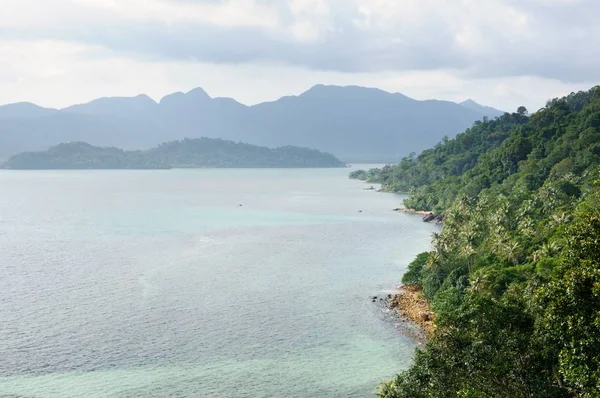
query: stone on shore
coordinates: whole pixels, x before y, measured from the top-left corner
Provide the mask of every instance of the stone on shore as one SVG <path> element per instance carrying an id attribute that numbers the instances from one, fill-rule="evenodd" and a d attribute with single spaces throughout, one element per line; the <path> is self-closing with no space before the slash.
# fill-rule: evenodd
<path id="1" fill-rule="evenodd" d="M 428 301 L 422 297 L 420 287 L 413 285 L 406 286 L 402 286 L 399 292 L 393 296 L 388 302 L 389 308 L 397 310 L 399 314 L 414 323 L 418 325 L 426 332 L 428 336 L 431 336 L 435 328 L 435 314 L 430 310 Z"/>

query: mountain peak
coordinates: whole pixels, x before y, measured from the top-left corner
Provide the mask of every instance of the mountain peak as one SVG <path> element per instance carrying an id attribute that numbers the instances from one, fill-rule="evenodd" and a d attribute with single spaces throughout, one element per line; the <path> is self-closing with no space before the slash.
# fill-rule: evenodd
<path id="1" fill-rule="evenodd" d="M 47 116 L 59 112 L 55 109 L 49 108 L 44 108 L 30 102 L 19 102 L 0 106 L 0 118 L 21 118 L 38 117 Z"/>
<path id="2" fill-rule="evenodd" d="M 191 90 L 186 94 L 184 95 L 191 97 L 195 99 L 201 99 L 205 100 L 207 99 L 211 99 L 211 98 L 208 94 L 203 88 L 199 87 L 198 87 Z"/>
<path id="3" fill-rule="evenodd" d="M 316 84 L 302 94 L 301 95 L 310 93 L 327 92 L 377 92 L 389 94 L 389 93 L 380 89 L 376 88 L 365 87 L 353 85 L 348 85 L 344 86 L 338 85 L 334 85 Z"/>
<path id="4" fill-rule="evenodd" d="M 475 101 L 471 99 L 468 99 L 464 101 L 459 103 L 460 105 L 467 106 L 481 106 L 480 104 Z"/>
<path id="5" fill-rule="evenodd" d="M 145 94 L 139 94 L 133 98 L 140 101 L 140 102 L 145 101 L 143 102 L 151 103 L 149 102 L 156 104 L 156 101 L 147 95 Z"/>
<path id="6" fill-rule="evenodd" d="M 160 101 L 160 105 L 164 105 L 171 106 L 175 107 L 183 105 L 184 103 L 188 106 L 194 103 L 207 101 L 212 99 L 206 92 L 203 88 L 198 87 L 191 90 L 186 93 L 181 92 L 177 92 L 164 96 Z"/>
<path id="7" fill-rule="evenodd" d="M 413 100 L 408 97 L 400 93 L 391 93 L 378 88 L 367 87 L 352 85 L 343 86 L 337 85 L 331 85 L 317 84 L 298 96 L 299 97 L 330 99 L 337 99 L 342 100 L 354 98 L 369 101 L 375 99 L 380 99 L 394 97 L 397 99 Z"/>
<path id="8" fill-rule="evenodd" d="M 459 105 L 477 112 L 484 116 L 490 117 L 494 117 L 501 116 L 504 112 L 494 108 L 487 106 L 481 105 L 472 99 L 468 99 L 459 103 Z"/>
<path id="9" fill-rule="evenodd" d="M 91 115 L 117 115 L 125 117 L 129 117 L 134 114 L 142 113 L 153 108 L 157 105 L 155 101 L 145 94 L 140 94 L 134 97 L 104 97 L 93 100 L 87 103 L 75 105 L 62 109 L 61 112 L 76 113 Z"/>

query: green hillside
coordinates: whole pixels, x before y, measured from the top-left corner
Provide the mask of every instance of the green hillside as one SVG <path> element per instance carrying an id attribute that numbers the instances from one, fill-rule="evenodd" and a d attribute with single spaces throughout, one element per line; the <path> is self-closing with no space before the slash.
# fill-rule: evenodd
<path id="1" fill-rule="evenodd" d="M 443 230 L 433 237 L 433 251 L 419 255 L 403 278 L 403 283 L 420 285 L 436 314 L 436 331 L 424 350 L 417 352 L 413 366 L 380 387 L 380 396 L 388 398 L 478 397 L 600 397 L 600 86 L 588 91 L 549 101 L 545 107 L 528 118 L 524 110 L 476 125 L 453 140 L 446 140 L 420 155 L 405 158 L 400 164 L 354 176 L 382 182 L 387 190 L 411 190 L 406 206 L 418 209 L 434 210 L 445 215 Z"/>

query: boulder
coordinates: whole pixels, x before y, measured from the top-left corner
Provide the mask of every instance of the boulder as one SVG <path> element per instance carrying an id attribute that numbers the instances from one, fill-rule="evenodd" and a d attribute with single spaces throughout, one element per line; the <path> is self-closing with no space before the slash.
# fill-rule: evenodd
<path id="1" fill-rule="evenodd" d="M 424 222 L 431 222 L 436 219 L 436 215 L 432 213 L 428 213 L 430 214 L 424 216 L 423 219 Z"/>
<path id="2" fill-rule="evenodd" d="M 422 321 L 424 322 L 428 322 L 432 320 L 432 313 L 430 312 L 422 312 L 420 315 Z"/>

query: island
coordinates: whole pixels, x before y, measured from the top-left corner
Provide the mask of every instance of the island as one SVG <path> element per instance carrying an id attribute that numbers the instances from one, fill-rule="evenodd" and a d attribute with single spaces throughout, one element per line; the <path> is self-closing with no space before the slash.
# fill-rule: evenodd
<path id="1" fill-rule="evenodd" d="M 112 147 L 97 147 L 84 142 L 63 143 L 52 147 L 45 151 L 21 153 L 13 156 L 1 166 L 6 169 L 27 169 L 31 170 L 54 169 L 160 169 L 183 168 L 322 168 L 345 167 L 344 163 L 330 154 L 307 148 L 288 146 L 270 148 L 219 139 L 199 138 L 166 142 L 156 147 L 146 150 L 134 150 L 128 151 Z"/>

